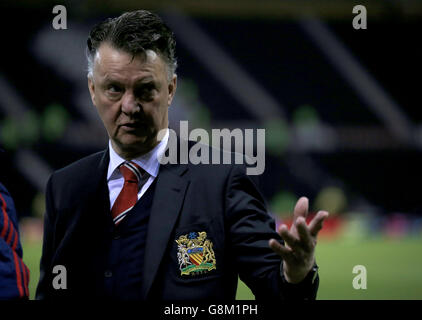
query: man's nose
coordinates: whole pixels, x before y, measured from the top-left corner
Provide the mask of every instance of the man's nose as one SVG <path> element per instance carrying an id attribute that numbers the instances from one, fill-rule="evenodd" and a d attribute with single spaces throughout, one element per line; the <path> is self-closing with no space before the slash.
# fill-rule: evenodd
<path id="1" fill-rule="evenodd" d="M 140 103 L 139 103 L 133 93 L 126 92 L 122 99 L 122 112 L 129 115 L 136 113 L 140 111 L 141 107 Z"/>

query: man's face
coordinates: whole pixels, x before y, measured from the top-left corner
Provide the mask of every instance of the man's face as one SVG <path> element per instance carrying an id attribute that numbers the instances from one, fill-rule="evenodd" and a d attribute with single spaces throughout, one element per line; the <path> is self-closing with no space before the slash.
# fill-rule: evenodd
<path id="1" fill-rule="evenodd" d="M 149 151 L 158 143 L 156 138 L 159 131 L 168 127 L 168 109 L 176 90 L 176 75 L 168 82 L 167 66 L 161 57 L 153 51 L 149 50 L 144 54 L 133 57 L 131 54 L 112 47 L 104 42 L 99 48 L 95 57 L 92 78 L 88 77 L 88 85 L 93 103 L 96 107 L 110 138 L 115 151 L 125 159 L 131 159 Z"/>

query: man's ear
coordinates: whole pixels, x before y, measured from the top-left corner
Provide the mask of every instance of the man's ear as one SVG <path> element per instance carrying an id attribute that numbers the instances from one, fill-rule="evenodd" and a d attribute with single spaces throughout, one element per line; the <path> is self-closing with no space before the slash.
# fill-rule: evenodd
<path id="1" fill-rule="evenodd" d="M 177 76 L 178 75 L 174 74 L 171 80 L 168 85 L 168 93 L 169 91 L 168 98 L 168 106 L 172 105 L 171 104 L 176 91 L 177 85 Z"/>
<path id="2" fill-rule="evenodd" d="M 95 87 L 94 82 L 92 78 L 92 76 L 88 75 L 88 86 L 92 102 L 94 106 L 96 106 L 95 97 Z"/>

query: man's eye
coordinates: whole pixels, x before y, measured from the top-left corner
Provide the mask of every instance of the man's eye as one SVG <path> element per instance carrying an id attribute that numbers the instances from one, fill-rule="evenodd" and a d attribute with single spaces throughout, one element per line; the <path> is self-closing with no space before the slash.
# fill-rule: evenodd
<path id="1" fill-rule="evenodd" d="M 146 90 L 142 92 L 142 97 L 145 98 L 151 98 L 152 96 L 152 90 Z"/>
<path id="2" fill-rule="evenodd" d="M 145 87 L 145 88 L 138 90 L 137 89 L 136 95 L 141 99 L 145 101 L 153 100 L 154 92 L 153 88 L 149 87 Z"/>
<path id="3" fill-rule="evenodd" d="M 110 85 L 107 87 L 107 91 L 111 92 L 112 93 L 118 93 L 122 91 L 122 89 L 118 86 L 114 85 Z"/>

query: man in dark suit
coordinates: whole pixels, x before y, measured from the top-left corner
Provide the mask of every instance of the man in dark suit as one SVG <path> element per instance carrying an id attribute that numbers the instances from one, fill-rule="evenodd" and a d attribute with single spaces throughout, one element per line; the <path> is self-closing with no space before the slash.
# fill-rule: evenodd
<path id="1" fill-rule="evenodd" d="M 175 40 L 171 31 L 158 16 L 147 11 L 135 11 L 104 21 L 93 28 L 88 39 L 88 85 L 93 103 L 97 109 L 110 138 L 108 148 L 78 161 L 56 172 L 50 177 L 47 187 L 45 225 L 40 281 L 37 290 L 38 299 L 78 298 L 187 300 L 196 299 L 235 299 L 238 276 L 251 288 L 257 299 L 315 299 L 318 286 L 318 277 L 314 254 L 317 235 L 327 214 L 320 211 L 308 225 L 305 220 L 309 204 L 305 197 L 299 200 L 294 211 L 294 223 L 289 231 L 284 225 L 278 234 L 254 180 L 246 174 L 244 165 L 219 165 L 170 163 L 160 164 L 171 141 L 168 130 L 168 110 L 176 90 Z M 57 266 L 66 273 L 60 274 L 53 269 Z M 159 133 L 164 132 L 162 139 L 156 139 Z M 62 283 L 57 285 L 59 275 Z"/>

